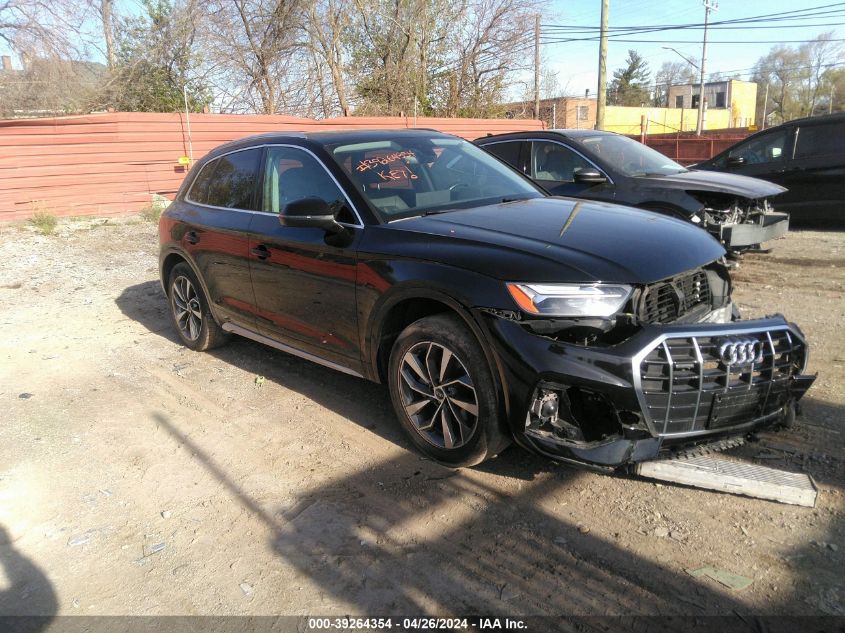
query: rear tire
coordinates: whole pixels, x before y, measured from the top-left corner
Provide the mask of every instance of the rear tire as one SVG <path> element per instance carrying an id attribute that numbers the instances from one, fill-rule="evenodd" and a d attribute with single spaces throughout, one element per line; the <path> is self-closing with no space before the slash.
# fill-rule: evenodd
<path id="1" fill-rule="evenodd" d="M 216 322 L 210 311 L 208 301 L 196 275 L 191 267 L 183 262 L 175 265 L 170 273 L 167 288 L 172 323 L 182 343 L 187 347 L 195 351 L 204 351 L 228 343 L 229 336 Z"/>
<path id="2" fill-rule="evenodd" d="M 391 398 L 400 423 L 417 449 L 432 460 L 451 467 L 476 465 L 494 456 L 510 444 L 510 437 L 503 430 L 505 426 L 495 382 L 484 354 L 474 335 L 456 315 L 439 314 L 418 320 L 407 327 L 397 339 L 391 351 L 388 374 Z"/>

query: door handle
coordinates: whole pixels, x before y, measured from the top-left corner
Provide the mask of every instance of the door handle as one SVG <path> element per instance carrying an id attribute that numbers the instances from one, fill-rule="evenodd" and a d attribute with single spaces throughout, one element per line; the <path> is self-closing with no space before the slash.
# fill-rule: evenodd
<path id="1" fill-rule="evenodd" d="M 256 247 L 250 249 L 250 253 L 257 257 L 258 259 L 265 260 L 271 256 L 271 251 L 263 244 Z"/>
<path id="2" fill-rule="evenodd" d="M 193 245 L 197 244 L 199 241 L 199 237 L 195 231 L 188 231 L 184 236 L 185 241 Z"/>

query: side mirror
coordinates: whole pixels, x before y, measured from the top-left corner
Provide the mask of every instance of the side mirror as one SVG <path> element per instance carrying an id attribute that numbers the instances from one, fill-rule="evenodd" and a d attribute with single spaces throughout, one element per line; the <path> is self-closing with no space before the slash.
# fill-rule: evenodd
<path id="1" fill-rule="evenodd" d="M 574 181 L 578 183 L 595 184 L 605 183 L 607 180 L 606 176 L 597 169 L 588 167 L 576 169 L 573 174 Z"/>
<path id="2" fill-rule="evenodd" d="M 734 168 L 742 166 L 746 163 L 746 159 L 741 156 L 730 156 L 727 160 L 727 166 L 730 168 Z"/>
<path id="3" fill-rule="evenodd" d="M 337 223 L 331 206 L 322 199 L 315 197 L 308 197 L 288 203 L 281 211 L 279 217 L 279 222 L 282 226 L 302 228 L 314 227 L 333 232 L 339 231 L 343 227 Z"/>

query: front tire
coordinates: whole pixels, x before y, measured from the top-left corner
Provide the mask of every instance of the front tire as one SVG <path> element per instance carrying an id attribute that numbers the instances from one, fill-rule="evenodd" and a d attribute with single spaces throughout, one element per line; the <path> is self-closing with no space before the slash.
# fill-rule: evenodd
<path id="1" fill-rule="evenodd" d="M 216 322 L 211 314 L 206 296 L 193 269 L 187 264 L 183 262 L 174 266 L 169 276 L 168 285 L 168 297 L 170 308 L 171 320 L 182 343 L 187 347 L 196 351 L 204 351 L 222 345 L 228 341 L 228 336 Z"/>
<path id="2" fill-rule="evenodd" d="M 457 316 L 441 314 L 424 318 L 411 324 L 400 334 L 391 351 L 388 382 L 394 408 L 402 426 L 417 449 L 432 460 L 451 467 L 476 465 L 496 455 L 510 443 L 510 439 L 502 430 L 504 426 L 495 382 L 486 359 L 475 337 Z"/>

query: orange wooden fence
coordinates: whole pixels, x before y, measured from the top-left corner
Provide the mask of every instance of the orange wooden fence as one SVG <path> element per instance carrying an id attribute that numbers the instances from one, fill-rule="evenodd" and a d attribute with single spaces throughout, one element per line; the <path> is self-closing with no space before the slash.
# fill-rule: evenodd
<path id="1" fill-rule="evenodd" d="M 179 157 L 190 155 L 199 158 L 221 143 L 258 133 L 373 128 L 389 129 L 430 128 L 472 139 L 491 133 L 542 129 L 544 123 L 534 120 L 418 118 L 386 117 L 355 117 L 315 120 L 284 116 L 195 114 L 190 116 L 190 144 L 185 114 L 147 113 L 105 113 L 92 115 L 41 119 L 0 121 L 0 221 L 26 218 L 41 210 L 61 216 L 88 215 L 113 215 L 136 212 L 150 203 L 152 193 L 172 197 L 188 171 L 178 163 Z"/>

